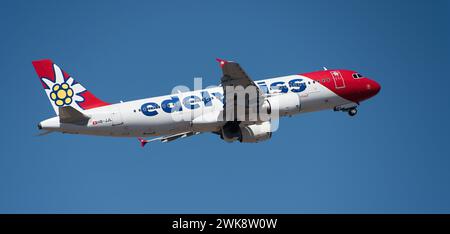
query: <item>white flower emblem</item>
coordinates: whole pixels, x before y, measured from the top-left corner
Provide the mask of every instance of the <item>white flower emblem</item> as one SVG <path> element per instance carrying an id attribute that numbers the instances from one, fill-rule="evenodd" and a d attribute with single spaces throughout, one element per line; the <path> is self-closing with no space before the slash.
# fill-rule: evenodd
<path id="1" fill-rule="evenodd" d="M 53 67 L 55 75 L 55 82 L 45 77 L 41 79 L 48 87 L 45 91 L 52 102 L 58 107 L 69 105 L 73 103 L 83 102 L 84 98 L 79 94 L 87 90 L 83 86 L 78 83 L 76 83 L 74 79 L 70 77 L 65 80 L 62 70 L 58 66 L 54 64 Z"/>

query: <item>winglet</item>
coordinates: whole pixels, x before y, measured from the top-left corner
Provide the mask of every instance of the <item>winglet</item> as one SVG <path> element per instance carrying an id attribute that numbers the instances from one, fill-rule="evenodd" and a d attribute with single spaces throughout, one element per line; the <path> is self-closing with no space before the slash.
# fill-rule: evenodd
<path id="1" fill-rule="evenodd" d="M 149 141 L 142 138 L 138 137 L 139 142 L 140 140 L 141 147 L 144 147 Z"/>
<path id="2" fill-rule="evenodd" d="M 228 61 L 218 58 L 216 58 L 216 61 L 219 62 L 221 69 L 227 62 L 228 64 Z"/>

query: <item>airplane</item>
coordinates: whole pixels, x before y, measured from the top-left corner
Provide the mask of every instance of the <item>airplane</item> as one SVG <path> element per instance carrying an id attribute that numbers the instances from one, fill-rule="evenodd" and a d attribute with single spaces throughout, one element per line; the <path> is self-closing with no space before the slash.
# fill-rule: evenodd
<path id="1" fill-rule="evenodd" d="M 208 132 L 219 135 L 222 140 L 229 142 L 255 143 L 271 139 L 274 130 L 274 123 L 282 117 L 330 109 L 336 111 L 346 112 L 351 116 L 355 116 L 360 103 L 376 95 L 382 88 L 377 82 L 351 70 L 322 68 L 323 70 L 301 74 L 297 74 L 254 81 L 247 74 L 237 62 L 217 59 L 223 74 L 218 86 L 193 91 L 174 93 L 168 95 L 112 104 L 101 100 L 49 59 L 45 59 L 32 62 L 46 94 L 57 116 L 41 121 L 38 125 L 38 129 L 44 131 L 40 135 L 56 132 L 102 136 L 123 137 L 137 137 L 142 147 L 153 141 L 167 142 Z"/>

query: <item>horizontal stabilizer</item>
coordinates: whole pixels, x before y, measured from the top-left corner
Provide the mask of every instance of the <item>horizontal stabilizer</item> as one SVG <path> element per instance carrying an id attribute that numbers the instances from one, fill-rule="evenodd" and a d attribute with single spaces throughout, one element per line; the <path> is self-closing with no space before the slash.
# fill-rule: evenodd
<path id="1" fill-rule="evenodd" d="M 85 125 L 87 124 L 90 117 L 77 110 L 71 106 L 65 106 L 63 107 L 59 107 L 59 113 L 60 123 L 68 123 L 81 125 Z"/>

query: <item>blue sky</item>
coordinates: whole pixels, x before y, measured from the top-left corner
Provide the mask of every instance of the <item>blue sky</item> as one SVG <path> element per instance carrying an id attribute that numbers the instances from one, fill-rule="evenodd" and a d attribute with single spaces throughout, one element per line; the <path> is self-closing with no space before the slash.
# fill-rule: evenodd
<path id="1" fill-rule="evenodd" d="M 444 213 L 450 212 L 449 87 L 449 1 L 353 1 L 44 1 L 4 1 L 0 10 L 1 35 L 0 40 L 0 60 L 3 85 L 2 97 L 0 175 L 0 213 L 15 213 L 169 213 L 173 212 L 282 213 Z M 136 139 L 53 134 L 37 138 L 37 123 L 54 114 L 31 64 L 32 59 L 50 58 L 97 96 L 109 102 L 117 102 L 167 94 L 176 85 L 193 86 L 193 76 L 203 76 L 205 85 L 218 84 L 221 73 L 215 61 L 216 56 L 238 61 L 255 80 L 271 77 L 319 70 L 323 67 L 353 69 L 378 81 L 382 86 L 381 92 L 374 98 L 362 104 L 356 117 L 351 119 L 347 114 L 324 111 L 283 119 L 272 140 L 258 144 L 225 143 L 214 134 L 206 134 L 166 144 L 156 143 L 142 149 Z"/>

